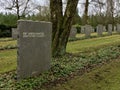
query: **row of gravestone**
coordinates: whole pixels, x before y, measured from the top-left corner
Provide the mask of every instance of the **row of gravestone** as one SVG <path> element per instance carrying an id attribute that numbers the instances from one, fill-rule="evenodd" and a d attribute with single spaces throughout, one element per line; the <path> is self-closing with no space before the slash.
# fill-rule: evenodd
<path id="1" fill-rule="evenodd" d="M 113 31 L 119 33 L 120 33 L 120 24 L 117 24 L 116 27 L 115 25 L 113 30 L 112 25 L 113 24 L 109 24 L 108 27 L 108 29 L 106 29 L 106 27 L 102 25 L 99 24 L 96 29 L 96 31 L 98 34 L 98 36 L 100 36 L 104 33 L 102 32 L 108 32 L 108 35 L 112 35 L 112 33 Z M 90 25 L 84 25 L 86 26 L 81 26 L 81 33 L 86 35 L 84 36 L 86 37 L 90 37 L 92 32 L 93 34 L 95 31 L 95 29 Z M 72 27 L 71 30 L 70 34 L 70 38 L 75 38 L 75 37 L 77 33 L 77 29 L 74 27 Z M 13 39 L 17 39 L 17 36 L 18 32 L 16 28 L 13 28 L 12 31 L 12 37 Z"/>
<path id="2" fill-rule="evenodd" d="M 104 33 L 102 32 L 108 32 L 108 35 L 112 35 L 112 33 L 113 31 L 119 33 L 120 33 L 120 24 L 117 24 L 116 27 L 115 25 L 113 30 L 112 25 L 113 24 L 109 24 L 108 27 L 108 29 L 106 29 L 106 27 L 102 25 L 99 24 L 96 28 L 96 32 L 97 32 L 99 37 L 100 36 Z M 86 37 L 90 37 L 91 33 L 95 32 L 95 31 L 92 26 L 88 25 L 84 25 L 86 26 L 82 26 L 81 29 L 81 33 L 84 33 Z"/>
<path id="3" fill-rule="evenodd" d="M 102 36 L 103 32 L 108 32 L 108 35 L 112 35 L 112 33 L 113 31 L 119 33 L 120 33 L 120 24 L 117 24 L 116 27 L 115 25 L 113 30 L 112 24 L 108 24 L 108 28 L 107 26 L 108 29 L 106 29 L 106 27 L 102 25 L 99 24 L 96 28 L 96 32 L 98 33 L 98 36 Z M 81 26 L 81 33 L 86 35 L 84 36 L 86 37 L 90 37 L 92 32 L 93 34 L 95 31 L 95 29 L 90 25 L 84 25 L 86 26 Z M 74 27 L 72 27 L 70 35 L 70 38 L 75 38 L 77 31 L 78 30 Z"/>

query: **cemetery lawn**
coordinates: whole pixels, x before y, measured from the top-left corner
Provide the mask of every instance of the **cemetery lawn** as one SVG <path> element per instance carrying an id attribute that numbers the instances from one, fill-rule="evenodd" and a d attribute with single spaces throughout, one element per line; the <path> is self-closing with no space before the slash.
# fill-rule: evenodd
<path id="1" fill-rule="evenodd" d="M 113 45 L 120 44 L 120 35 L 111 35 L 113 36 L 109 36 L 96 38 L 89 39 L 81 40 L 70 42 L 67 44 L 67 52 L 72 53 L 79 53 L 83 52 L 83 53 L 87 52 L 91 52 L 99 49 L 100 48 L 104 48 L 102 47 Z"/>
<path id="2" fill-rule="evenodd" d="M 17 53 L 16 55 L 16 50 L 3 50 L 1 51 L 0 52 L 0 73 L 8 72 L 9 71 L 17 69 L 16 68 L 16 59 Z"/>
<path id="3" fill-rule="evenodd" d="M 78 34 L 77 33 L 76 38 L 81 38 L 85 37 L 85 34 Z M 99 37 L 97 33 L 91 33 L 91 37 Z M 108 32 L 103 32 L 103 35 L 101 36 L 108 36 Z M 112 32 L 113 35 L 118 33 L 116 33 L 116 32 Z"/>
<path id="4" fill-rule="evenodd" d="M 70 53 L 74 53 L 74 54 L 78 53 L 78 54 L 82 52 L 83 53 L 89 53 L 91 52 L 107 46 L 116 45 L 120 45 L 120 35 L 111 35 L 113 36 L 102 37 L 89 39 L 81 40 L 70 42 L 68 42 L 67 48 L 67 52 Z M 8 49 L 4 50 L 0 50 L 0 73 L 8 72 L 12 70 L 15 70 L 17 65 L 16 64 L 17 60 L 16 59 L 17 55 L 16 57 L 16 49 L 12 50 L 13 49 L 7 50 Z M 16 46 L 16 42 L 15 40 L 13 41 L 9 41 L 10 39 L 7 38 L 8 41 L 3 42 L 4 41 L 0 42 L 0 48 L 1 46 L 6 47 L 7 45 Z M 7 40 L 5 39 L 0 39 L 0 41 L 3 40 Z"/>
<path id="5" fill-rule="evenodd" d="M 8 49 L 12 49 L 17 47 L 17 44 L 15 40 L 10 39 L 6 38 L 7 39 L 0 39 L 0 50 Z"/>
<path id="6" fill-rule="evenodd" d="M 120 59 L 118 60 L 116 60 L 102 66 L 99 66 L 95 68 L 90 72 L 88 73 L 83 74 L 85 75 L 80 76 L 76 76 L 70 80 L 63 84 L 59 84 L 56 86 L 50 89 L 49 87 L 49 90 L 120 90 Z"/>
<path id="7" fill-rule="evenodd" d="M 19 82 L 16 81 L 16 76 L 17 78 L 16 71 L 16 61 L 17 63 L 16 56 L 16 49 L 2 50 L 0 50 L 0 89 L 6 90 L 10 89 L 11 90 L 41 90 L 42 87 L 44 89 L 44 85 L 45 87 L 45 88 L 51 84 L 55 86 L 55 85 L 60 83 L 61 80 L 62 82 L 62 83 L 68 80 L 72 77 L 75 77 L 76 74 L 80 73 L 80 75 L 85 73 L 87 69 L 88 70 L 92 70 L 95 67 L 100 65 L 104 65 L 105 63 L 106 69 L 104 70 L 99 70 L 99 68 L 98 66 L 98 70 L 93 71 L 91 75 L 90 73 L 91 76 L 86 78 L 87 74 L 84 75 L 86 76 L 80 76 L 83 77 L 83 81 L 81 82 L 79 83 L 83 86 L 86 86 L 84 90 L 110 90 L 108 86 L 113 85 L 114 85 L 111 90 L 119 90 L 119 85 L 117 84 L 120 84 L 118 81 L 116 81 L 117 79 L 120 80 L 119 75 L 120 77 L 120 63 L 119 59 L 117 63 L 114 65 L 116 66 L 111 66 L 114 64 L 111 64 L 109 65 L 110 67 L 107 67 L 107 63 L 113 62 L 114 63 L 115 60 L 120 57 L 120 35 L 114 35 L 112 36 L 111 36 L 96 38 L 89 39 L 76 41 L 72 42 L 68 42 L 67 51 L 70 53 L 75 53 L 73 54 L 67 54 L 61 57 L 57 58 L 52 58 L 51 64 L 51 68 L 46 72 L 38 76 L 33 78 L 29 78 L 22 80 Z M 74 86 L 73 83 L 77 85 L 76 86 L 75 89 L 69 89 L 69 86 L 66 85 L 66 89 L 68 86 L 68 90 L 77 90 L 79 85 L 78 86 L 77 80 L 78 80 L 82 79 L 78 77 L 79 78 L 75 79 L 76 83 L 72 82 L 71 86 Z M 89 81 L 88 80 L 89 85 L 88 86 L 84 83 L 87 83 L 87 78 Z M 86 89 L 86 87 L 91 87 L 94 89 Z M 99 87 L 103 89 L 95 89 Z M 61 87 L 62 88 L 60 84 L 60 89 L 61 90 L 62 90 Z M 50 90 L 51 89 L 49 88 L 46 90 Z M 105 88 L 102 88 L 102 84 L 103 86 Z M 109 77 L 113 77 L 112 79 Z M 114 78 L 115 80 L 111 80 Z M 119 83 L 113 83 L 116 82 L 118 82 Z M 85 84 L 83 85 L 82 82 Z M 93 72 L 95 72 L 95 74 L 94 74 Z M 108 77 L 108 78 L 106 77 L 107 75 Z M 116 88 L 114 87 L 115 85 L 116 87 Z M 77 52 L 77 57 L 76 55 Z M 55 90 L 53 89 L 52 89 L 51 90 Z M 110 72 L 109 69 L 110 68 Z M 115 70 L 115 74 L 114 72 Z M 93 84 L 93 88 L 92 86 Z"/>

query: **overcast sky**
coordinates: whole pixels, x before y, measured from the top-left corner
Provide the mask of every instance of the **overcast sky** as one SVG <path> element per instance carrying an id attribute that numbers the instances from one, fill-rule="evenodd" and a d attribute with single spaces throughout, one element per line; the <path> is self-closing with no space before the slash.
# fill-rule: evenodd
<path id="1" fill-rule="evenodd" d="M 83 13 L 84 11 L 84 4 L 82 4 L 80 3 L 85 3 L 85 0 L 79 0 L 78 9 L 80 17 Z M 43 6 L 47 4 L 48 5 L 49 5 L 48 0 L 32 0 L 36 5 L 40 5 Z M 9 10 L 3 9 L 5 8 L 6 7 L 2 6 L 4 4 L 0 4 L 0 10 L 0 12 L 5 12 L 3 13 L 8 12 L 12 12 Z M 93 5 L 91 5 L 93 4 L 89 5 L 89 14 L 91 14 L 95 13 L 95 10 L 93 9 Z M 4 8 L 1 8 L 1 7 L 5 7 Z M 90 1 L 92 0 L 88 0 Z"/>

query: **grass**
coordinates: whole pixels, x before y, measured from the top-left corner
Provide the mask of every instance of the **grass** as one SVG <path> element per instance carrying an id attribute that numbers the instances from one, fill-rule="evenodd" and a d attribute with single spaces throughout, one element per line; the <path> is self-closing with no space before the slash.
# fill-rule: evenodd
<path id="1" fill-rule="evenodd" d="M 14 40 L 10 41 L 1 41 L 0 44 L 0 49 L 7 49 L 16 48 L 17 44 L 16 41 L 12 41 Z"/>
<path id="2" fill-rule="evenodd" d="M 102 37 L 89 39 L 81 40 L 70 42 L 67 44 L 67 52 L 72 53 L 87 52 L 93 51 L 103 47 L 112 45 L 116 44 L 120 44 L 120 35 L 111 35 L 113 36 Z"/>
<path id="3" fill-rule="evenodd" d="M 14 39 L 10 38 L 0 38 L 0 42 L 3 41 L 12 41 Z"/>
<path id="4" fill-rule="evenodd" d="M 81 38 L 85 37 L 85 34 L 78 34 L 77 33 L 76 38 Z M 91 37 L 97 37 L 99 35 L 96 33 L 91 33 Z M 108 35 L 108 32 L 103 32 L 103 36 L 104 36 Z M 116 34 L 116 32 L 112 32 L 112 34 Z"/>
<path id="5" fill-rule="evenodd" d="M 114 35 L 112 36 L 102 37 L 98 38 L 94 38 L 90 39 L 82 40 L 71 42 L 68 43 L 67 48 L 67 52 L 72 53 L 86 52 L 88 52 L 86 53 L 91 52 L 95 50 L 99 50 L 97 49 L 112 45 L 113 44 L 120 44 L 120 35 Z M 16 69 L 16 50 L 1 50 L 0 53 L 0 73 L 2 73 L 10 71 Z M 9 41 L 7 42 L 0 42 L 0 45 L 4 45 L 2 46 L 4 47 L 9 44 L 14 45 L 17 43 L 14 41 Z"/>
<path id="6" fill-rule="evenodd" d="M 51 66 L 50 70 L 44 73 L 43 73 L 37 77 L 25 79 L 19 82 L 16 82 L 16 72 L 11 70 L 15 70 L 16 68 L 16 50 L 1 50 L 0 55 L 0 72 L 1 70 L 0 79 L 0 89 L 4 89 L 5 90 L 9 89 L 14 90 L 33 90 L 33 88 L 36 88 L 36 90 L 40 90 L 42 85 L 45 83 L 53 82 L 60 78 L 66 77 L 75 72 L 75 71 L 80 69 L 83 68 L 88 65 L 102 63 L 100 62 L 106 61 L 113 60 L 119 56 L 120 54 L 120 45 L 118 41 L 119 38 L 120 40 L 119 35 L 115 35 L 110 37 L 110 35 L 107 39 L 107 37 L 102 37 L 104 40 L 101 41 L 101 40 L 102 39 L 98 40 L 99 42 L 100 40 L 102 44 L 103 43 L 109 41 L 111 42 L 104 44 L 109 46 L 109 47 L 104 47 L 96 51 L 92 52 L 88 55 L 75 56 L 69 55 L 64 56 L 60 58 L 53 58 L 52 63 L 51 61 Z M 78 44 L 82 41 L 75 41 L 75 42 L 69 42 L 70 45 L 73 46 L 77 46 L 75 45 Z M 114 46 L 110 46 L 109 45 L 110 44 L 112 45 L 115 42 L 112 40 L 108 40 L 108 38 L 113 40 L 113 36 L 115 38 L 116 36 L 116 40 L 118 40 L 115 44 Z M 100 48 L 101 44 L 100 43 L 96 45 L 97 47 L 99 46 Z M 92 39 L 91 43 L 92 42 L 95 42 L 96 40 Z M 74 48 L 72 47 L 72 48 L 74 52 Z M 87 50 L 85 46 L 84 49 L 86 49 Z M 9 72 L 7 71 L 11 71 L 13 72 Z M 3 72 L 7 72 L 7 74 Z M 71 47 L 68 48 L 71 49 Z M 77 47 L 78 49 L 80 48 L 78 47 Z M 5 68 L 4 66 L 5 63 Z M 87 44 L 86 45 L 87 47 Z M 89 49 L 88 50 L 89 52 Z"/>
<path id="7" fill-rule="evenodd" d="M 111 63 L 106 64 L 101 67 L 98 67 L 96 68 L 92 71 L 88 73 L 86 73 L 82 76 L 77 76 L 71 80 L 67 82 L 64 84 L 60 85 L 60 84 L 55 87 L 50 89 L 49 87 L 49 90 L 120 90 L 120 85 L 119 87 L 120 83 L 120 60 L 114 60 L 116 61 L 112 61 Z"/>
<path id="8" fill-rule="evenodd" d="M 16 68 L 16 61 L 17 63 L 16 58 L 17 54 L 16 56 L 16 50 L 3 50 L 5 51 L 0 51 L 0 73 L 8 72 L 9 71 L 17 69 Z"/>

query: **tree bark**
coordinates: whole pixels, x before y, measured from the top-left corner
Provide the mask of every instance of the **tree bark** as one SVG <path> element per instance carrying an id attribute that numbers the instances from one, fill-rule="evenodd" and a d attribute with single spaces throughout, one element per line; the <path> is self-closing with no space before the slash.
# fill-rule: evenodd
<path id="1" fill-rule="evenodd" d="M 83 19 L 83 24 L 88 24 L 88 12 L 89 0 L 86 0 L 85 4 L 85 8 L 83 17 L 84 21 Z"/>
<path id="2" fill-rule="evenodd" d="M 52 38 L 52 55 L 55 56 L 59 56 L 64 55 L 66 51 L 66 46 L 68 41 L 69 33 L 70 35 L 70 30 L 72 25 L 72 21 L 75 14 L 78 2 L 78 0 L 68 0 L 67 3 L 66 9 L 64 15 L 63 15 L 62 0 L 50 0 L 51 17 L 51 22 L 53 23 Z"/>

